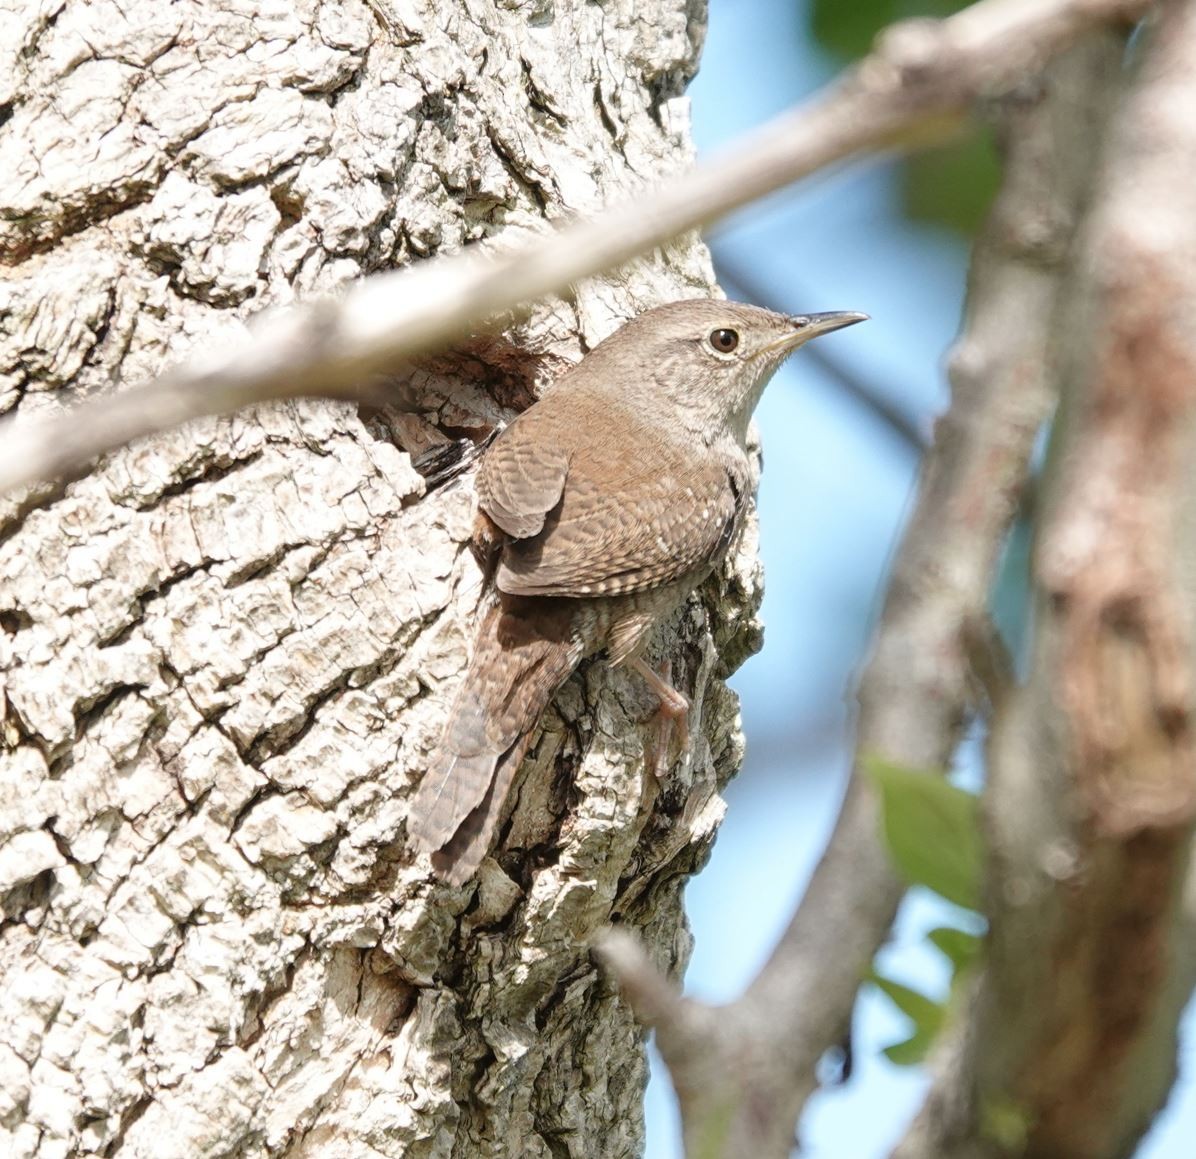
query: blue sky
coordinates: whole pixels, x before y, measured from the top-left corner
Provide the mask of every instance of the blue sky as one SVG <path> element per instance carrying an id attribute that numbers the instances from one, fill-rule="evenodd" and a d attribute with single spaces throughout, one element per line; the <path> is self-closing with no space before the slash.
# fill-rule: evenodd
<path id="1" fill-rule="evenodd" d="M 867 646 L 888 566 L 910 499 L 918 465 L 910 448 L 799 353 L 773 381 L 757 413 L 766 458 L 760 505 L 766 581 L 764 650 L 736 675 L 748 742 L 747 766 L 728 791 L 729 810 L 711 863 L 686 891 L 696 948 L 686 982 L 690 994 L 718 1002 L 740 993 L 779 935 L 819 854 L 837 809 L 849 761 L 847 697 Z M 791 311 L 864 310 L 873 321 L 819 341 L 924 429 L 947 401 L 941 359 L 958 326 L 967 257 L 963 244 L 940 230 L 912 225 L 901 216 L 889 170 L 877 165 L 835 174 L 778 195 L 711 234 L 712 246 L 772 297 L 768 303 Z M 723 144 L 819 87 L 836 69 L 809 41 L 804 0 L 710 0 L 710 27 L 701 70 L 692 87 L 695 136 L 702 152 Z M 880 997 L 865 991 L 856 1018 L 856 1074 L 850 1085 L 814 1096 L 802 1127 L 803 1159 L 879 1159 L 888 1153 L 919 1104 L 926 1082 L 920 1071 L 891 1066 L 880 1048 L 904 1037 L 905 1021 Z M 923 946 L 922 934 L 945 918 L 945 903 L 913 893 L 904 907 L 884 962 L 889 974 L 928 992 L 941 993 L 946 981 L 938 955 Z M 1185 1041 L 1186 1074 L 1138 1159 L 1187 1159 L 1196 1135 L 1195 1028 L 1190 1010 Z M 650 1087 L 648 1159 L 673 1159 L 681 1155 L 671 1091 L 659 1072 Z M 960 760 L 974 766 L 975 744 Z"/>

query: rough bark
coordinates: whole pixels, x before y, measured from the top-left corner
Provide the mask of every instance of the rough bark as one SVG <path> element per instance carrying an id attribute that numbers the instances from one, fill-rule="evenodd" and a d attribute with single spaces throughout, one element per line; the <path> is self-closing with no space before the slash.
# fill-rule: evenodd
<path id="1" fill-rule="evenodd" d="M 0 877 L 5 919 L 0 931 L 0 1149 L 11 1156 L 424 1155 L 635 1155 L 641 1147 L 642 1031 L 587 957 L 589 935 L 613 918 L 638 930 L 662 968 L 680 970 L 689 946 L 678 894 L 707 849 L 722 809 L 716 792 L 741 750 L 735 703 L 720 679 L 754 645 L 758 580 L 750 545 L 668 634 L 678 678 L 696 694 L 695 755 L 659 786 L 645 783 L 641 723 L 652 706 L 633 680 L 589 666 L 568 687 L 547 724 L 502 840 L 508 852 L 460 891 L 436 886 L 402 849 L 403 810 L 463 665 L 479 584 L 466 541 L 472 501 L 468 479 L 430 492 L 403 449 L 485 429 L 636 308 L 712 288 L 707 255 L 692 237 L 538 310 L 521 330 L 423 365 L 407 377 L 428 413 L 399 421 L 330 401 L 269 406 L 188 427 L 108 456 L 88 475 L 0 508 Z M 0 409 L 40 413 L 226 341 L 259 309 L 332 289 L 365 273 L 473 243 L 496 244 L 633 192 L 689 156 L 684 83 L 694 68 L 704 22 L 700 3 L 331 2 L 18 2 L 0 4 L 0 348 Z"/>

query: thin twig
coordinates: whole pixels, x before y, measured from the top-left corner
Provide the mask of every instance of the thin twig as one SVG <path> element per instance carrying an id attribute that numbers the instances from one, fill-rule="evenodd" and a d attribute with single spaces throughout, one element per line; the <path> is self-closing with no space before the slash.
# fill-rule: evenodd
<path id="1" fill-rule="evenodd" d="M 865 154 L 918 147 L 947 138 L 978 99 L 995 96 L 1037 68 L 1093 23 L 1139 18 L 1150 0 L 983 0 L 946 21 L 913 21 L 890 29 L 869 57 L 814 100 L 778 118 L 734 147 L 656 192 L 502 255 L 467 253 L 367 279 L 337 300 L 320 301 L 269 316 L 245 344 L 219 352 L 117 395 L 89 401 L 69 415 L 47 423 L 23 424 L 0 435 L 0 494 L 32 482 L 71 473 L 100 453 L 193 418 L 226 412 L 261 401 L 314 394 L 340 397 L 353 394 L 368 375 L 449 343 L 496 316 L 632 258 L 811 173 Z"/>
<path id="2" fill-rule="evenodd" d="M 622 992 L 642 1026 L 652 1028 L 680 1017 L 679 1008 L 682 998 L 677 984 L 658 970 L 648 957 L 639 940 L 625 930 L 609 927 L 596 939 L 592 951 L 595 957 L 618 981 Z"/>

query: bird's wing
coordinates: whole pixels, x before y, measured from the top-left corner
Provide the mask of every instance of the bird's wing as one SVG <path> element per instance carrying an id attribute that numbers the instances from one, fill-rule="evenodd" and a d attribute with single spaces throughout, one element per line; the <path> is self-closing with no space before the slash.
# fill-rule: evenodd
<path id="1" fill-rule="evenodd" d="M 519 540 L 534 536 L 543 528 L 547 514 L 560 502 L 569 466 L 568 451 L 551 439 L 541 407 L 534 407 L 518 417 L 498 438 L 484 456 L 477 483 L 480 506 L 505 533 Z"/>
<path id="2" fill-rule="evenodd" d="M 729 544 L 738 525 L 746 484 L 719 457 L 676 444 L 654 445 L 651 452 L 638 457 L 626 453 L 626 446 L 612 459 L 604 439 L 573 450 L 559 505 L 549 511 L 538 534 L 506 544 L 496 578 L 499 589 L 512 595 L 598 596 L 635 591 L 675 581 L 701 567 Z"/>

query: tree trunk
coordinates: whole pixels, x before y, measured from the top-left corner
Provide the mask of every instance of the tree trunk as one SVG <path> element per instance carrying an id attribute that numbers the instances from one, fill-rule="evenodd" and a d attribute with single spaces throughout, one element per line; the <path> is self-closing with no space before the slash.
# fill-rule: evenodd
<path id="1" fill-rule="evenodd" d="M 15 1156 L 623 1156 L 642 1150 L 643 1034 L 589 959 L 588 938 L 612 919 L 639 930 L 658 965 L 679 972 L 689 950 L 680 890 L 709 847 L 740 746 L 735 700 L 720 680 L 755 645 L 758 575 L 749 544 L 661 640 L 694 704 L 694 753 L 658 785 L 644 774 L 644 723 L 652 704 L 634 680 L 591 664 L 568 685 L 534 750 L 498 851 L 465 889 L 440 887 L 404 850 L 403 813 L 466 659 L 480 582 L 466 543 L 472 514 L 469 478 L 430 490 L 407 452 L 487 429 L 635 309 L 713 288 L 707 254 L 693 237 L 540 308 L 526 324 L 395 376 L 424 417 L 321 401 L 266 407 L 177 431 L 106 457 L 88 476 L 0 504 L 0 971 L 0 1151 Z M 695 68 L 705 18 L 700 0 L 509 3 L 329 0 L 271 5 L 239 0 L 42 0 L 0 18 L 0 261 L 0 408 L 32 416 L 227 341 L 260 308 L 331 290 L 364 274 L 478 242 L 489 246 L 635 191 L 688 159 L 686 82 Z"/>

